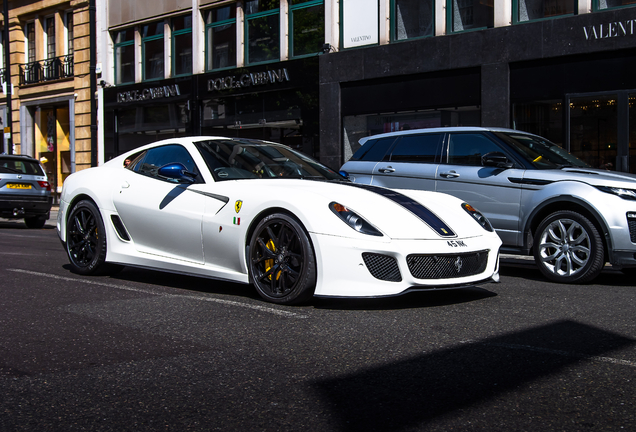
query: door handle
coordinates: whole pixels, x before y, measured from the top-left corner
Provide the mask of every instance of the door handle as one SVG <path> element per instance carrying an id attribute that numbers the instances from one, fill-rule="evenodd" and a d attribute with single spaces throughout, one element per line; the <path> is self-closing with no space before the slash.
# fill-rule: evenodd
<path id="1" fill-rule="evenodd" d="M 395 169 L 390 166 L 387 167 L 378 169 L 379 172 L 382 173 L 390 173 L 395 172 Z"/>
<path id="2" fill-rule="evenodd" d="M 460 177 L 460 174 L 458 173 L 453 170 L 453 171 L 442 173 L 440 173 L 440 177 L 449 178 L 455 178 Z"/>
<path id="3" fill-rule="evenodd" d="M 123 189 L 129 188 L 130 184 L 126 181 L 124 181 L 121 186 L 122 190 Z"/>

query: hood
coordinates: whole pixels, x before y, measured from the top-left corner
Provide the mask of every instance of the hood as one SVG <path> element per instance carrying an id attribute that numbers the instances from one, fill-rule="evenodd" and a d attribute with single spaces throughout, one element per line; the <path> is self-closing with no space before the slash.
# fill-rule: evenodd
<path id="1" fill-rule="evenodd" d="M 349 208 L 392 239 L 415 239 L 448 240 L 482 235 L 488 233 L 461 208 L 462 201 L 449 195 L 433 192 L 405 190 L 396 191 L 389 189 L 352 183 L 343 183 L 303 180 L 282 179 L 280 180 L 264 180 L 271 196 L 277 196 L 275 189 L 281 188 L 277 195 L 286 197 L 286 207 L 298 215 L 308 215 L 307 226 L 308 230 L 318 233 L 340 235 L 352 237 L 366 235 L 357 233 L 332 213 L 328 206 L 334 201 Z M 276 204 L 269 201 L 268 205 Z"/>

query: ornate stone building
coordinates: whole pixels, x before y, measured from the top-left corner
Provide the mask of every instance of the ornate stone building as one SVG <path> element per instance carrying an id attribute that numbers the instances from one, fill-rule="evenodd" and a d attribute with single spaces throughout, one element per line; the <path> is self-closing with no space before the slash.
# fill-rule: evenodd
<path id="1" fill-rule="evenodd" d="M 57 0 L 8 1 L 8 21 L 2 16 L 2 28 L 8 27 L 8 42 L 3 31 L 2 44 L 2 92 L 0 96 L 0 114 L 5 131 L 2 152 L 32 155 L 41 161 L 55 190 L 60 191 L 64 180 L 70 173 L 91 166 L 92 162 L 91 141 L 91 84 L 90 2 L 86 0 L 61 1 Z M 8 43 L 9 58 L 6 63 L 6 47 Z M 9 73 L 4 73 L 8 63 Z"/>

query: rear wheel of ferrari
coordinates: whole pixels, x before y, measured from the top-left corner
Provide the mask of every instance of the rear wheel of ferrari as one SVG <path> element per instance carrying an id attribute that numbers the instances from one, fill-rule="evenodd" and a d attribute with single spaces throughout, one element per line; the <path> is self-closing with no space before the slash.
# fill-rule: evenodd
<path id="1" fill-rule="evenodd" d="M 107 248 L 106 247 L 106 238 L 104 225 L 98 209 L 91 201 L 83 200 L 73 207 L 67 222 L 66 233 L 66 240 L 67 252 L 73 271 L 85 275 L 102 273 L 109 268 L 105 262 Z"/>
<path id="2" fill-rule="evenodd" d="M 307 234 L 298 221 L 289 215 L 279 213 L 268 216 L 259 222 L 251 238 L 249 249 L 249 271 L 251 281 L 263 298 L 271 302 L 281 304 L 296 304 L 306 301 L 313 296 L 316 283 L 316 270 L 315 255 Z"/>

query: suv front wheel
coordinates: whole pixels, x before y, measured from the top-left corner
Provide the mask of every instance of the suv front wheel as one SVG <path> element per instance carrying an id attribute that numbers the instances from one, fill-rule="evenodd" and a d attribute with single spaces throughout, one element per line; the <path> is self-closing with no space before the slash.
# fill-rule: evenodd
<path id="1" fill-rule="evenodd" d="M 597 277 L 604 265 L 604 253 L 602 239 L 596 227 L 584 216 L 574 211 L 564 210 L 550 214 L 542 221 L 535 234 L 534 251 L 535 262 L 540 270 L 545 276 L 553 281 L 561 283 L 587 283 Z"/>

